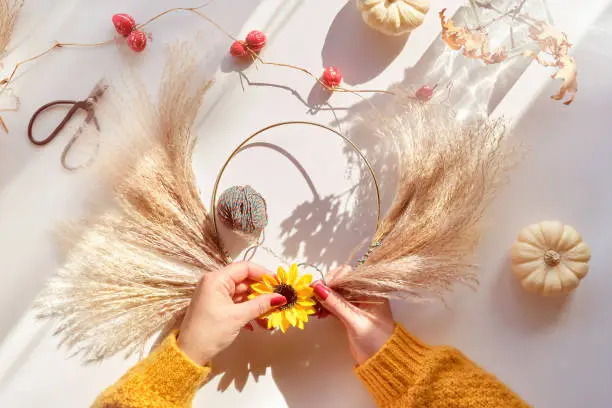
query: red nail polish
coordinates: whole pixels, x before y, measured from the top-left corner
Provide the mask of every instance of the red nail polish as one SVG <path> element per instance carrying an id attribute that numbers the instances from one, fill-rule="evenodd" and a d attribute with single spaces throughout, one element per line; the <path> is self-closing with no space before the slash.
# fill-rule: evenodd
<path id="1" fill-rule="evenodd" d="M 257 319 L 256 322 L 262 329 L 268 330 L 270 331 L 274 329 L 272 328 L 268 328 L 268 320 L 266 319 Z"/>
<path id="2" fill-rule="evenodd" d="M 277 294 L 271 299 L 270 304 L 273 307 L 278 307 L 286 304 L 287 303 L 287 299 L 283 296 L 279 294 Z"/>
<path id="3" fill-rule="evenodd" d="M 323 283 L 318 283 L 313 286 L 314 294 L 320 299 L 324 301 L 328 298 L 330 291 Z"/>

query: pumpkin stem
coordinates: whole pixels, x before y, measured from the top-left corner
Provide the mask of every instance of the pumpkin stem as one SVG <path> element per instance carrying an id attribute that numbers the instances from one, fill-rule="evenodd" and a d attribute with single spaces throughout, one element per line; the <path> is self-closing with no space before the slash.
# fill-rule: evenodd
<path id="1" fill-rule="evenodd" d="M 544 260 L 547 265 L 552 266 L 557 266 L 560 262 L 560 254 L 553 250 L 547 250 L 544 255 Z"/>

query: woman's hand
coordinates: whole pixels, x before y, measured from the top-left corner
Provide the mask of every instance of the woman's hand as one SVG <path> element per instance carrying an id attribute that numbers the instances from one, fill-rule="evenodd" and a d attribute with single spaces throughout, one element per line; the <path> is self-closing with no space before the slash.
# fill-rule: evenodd
<path id="1" fill-rule="evenodd" d="M 204 275 L 197 288 L 186 315 L 181 325 L 178 340 L 178 346 L 196 363 L 203 365 L 231 344 L 238 335 L 243 326 L 274 308 L 287 304 L 284 296 L 277 294 L 263 295 L 249 301 L 245 301 L 248 294 L 250 282 L 261 280 L 261 276 L 269 272 L 259 266 L 245 262 L 232 264 L 216 272 Z"/>
<path id="2" fill-rule="evenodd" d="M 385 300 L 369 300 L 362 303 L 351 304 L 320 281 L 316 281 L 312 285 L 315 294 L 320 302 L 329 312 L 337 317 L 344 325 L 347 331 L 351 351 L 358 364 L 363 364 L 379 350 L 393 334 L 395 325 L 389 302 Z M 351 271 L 350 267 L 344 266 L 330 272 L 326 278 L 329 285 L 337 278 Z"/>

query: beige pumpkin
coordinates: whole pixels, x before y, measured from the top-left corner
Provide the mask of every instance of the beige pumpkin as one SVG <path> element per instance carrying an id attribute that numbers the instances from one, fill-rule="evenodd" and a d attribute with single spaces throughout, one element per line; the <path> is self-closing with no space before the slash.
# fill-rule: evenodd
<path id="1" fill-rule="evenodd" d="M 591 253 L 587 244 L 583 242 L 581 235 L 571 226 L 565 225 L 558 221 L 544 221 L 537 224 L 533 224 L 526 227 L 520 232 L 518 238 L 511 251 L 511 259 L 513 271 L 525 289 L 545 295 L 573 291 L 588 272 Z"/>
<path id="2" fill-rule="evenodd" d="M 429 0 L 357 0 L 357 7 L 361 12 L 363 20 L 371 27 L 388 35 L 400 35 L 414 30 L 423 23 L 425 15 L 429 9 Z"/>

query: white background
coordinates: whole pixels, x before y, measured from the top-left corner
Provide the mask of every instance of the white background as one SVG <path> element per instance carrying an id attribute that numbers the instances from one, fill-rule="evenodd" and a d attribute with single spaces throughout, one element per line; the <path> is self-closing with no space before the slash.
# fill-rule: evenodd
<path id="1" fill-rule="evenodd" d="M 422 305 L 394 304 L 396 317 L 427 342 L 451 344 L 497 375 L 535 407 L 609 407 L 612 364 L 610 241 L 612 194 L 609 178 L 612 171 L 610 79 L 612 6 L 608 0 L 585 0 L 570 8 L 568 1 L 549 2 L 556 25 L 563 28 L 575 45 L 574 54 L 579 66 L 580 93 L 571 108 L 549 100 L 558 85 L 549 80 L 550 71 L 532 64 L 515 82 L 506 83 L 491 110 L 515 122 L 515 136 L 530 146 L 529 153 L 499 195 L 487 217 L 488 227 L 478 254 L 482 280 L 478 292 L 462 290 L 448 297 L 448 309 L 440 304 Z M 87 200 L 94 198 L 101 183 L 94 170 L 69 174 L 61 169 L 58 158 L 70 131 L 44 149 L 29 145 L 25 131 L 30 115 L 39 105 L 55 99 L 84 98 L 101 76 L 117 81 L 131 66 L 155 92 L 164 63 L 164 45 L 189 39 L 216 81 L 198 120 L 199 145 L 193 161 L 204 197 L 209 197 L 218 169 L 234 146 L 256 129 L 277 121 L 306 119 L 337 126 L 332 111 L 307 107 L 322 100 L 311 79 L 300 73 L 274 67 L 244 68 L 242 79 L 225 53 L 230 42 L 195 16 L 171 15 L 148 27 L 155 37 L 145 53 L 136 56 L 120 45 L 93 49 L 63 49 L 28 66 L 13 84 L 23 103 L 19 112 L 3 114 L 11 132 L 0 136 L 0 405 L 4 407 L 85 407 L 135 361 L 115 358 L 96 366 L 83 366 L 58 348 L 49 323 L 37 323 L 28 309 L 47 278 L 53 274 L 60 261 L 51 235 L 58 222 L 80 215 Z M 364 27 L 350 0 L 229 0 L 213 2 L 205 11 L 233 33 L 243 35 L 254 27 L 266 31 L 271 38 L 263 58 L 302 66 L 319 73 L 325 65 L 340 65 L 348 86 L 385 89 L 397 82 L 409 87 L 434 79 L 462 78 L 473 65 L 441 50 L 437 10 L 446 6 L 451 17 L 461 2 L 434 0 L 425 24 L 407 40 L 388 39 Z M 356 194 L 342 194 L 360 179 L 354 160 L 342 144 L 320 131 L 297 128 L 268 133 L 260 139 L 288 151 L 285 155 L 263 146 L 246 150 L 234 161 L 221 185 L 251 184 L 267 198 L 271 212 L 266 244 L 284 256 L 331 265 L 345 260 L 350 249 L 373 232 L 374 224 L 372 200 L 371 186 L 365 179 Z M 303 407 L 370 407 L 374 405 L 351 372 L 352 364 L 341 328 L 332 319 L 309 324 L 304 332 L 291 331 L 288 335 L 246 334 L 215 363 L 220 373 L 198 393 L 195 406 Z M 543 298 L 523 292 L 509 271 L 508 250 L 521 226 L 545 219 L 558 219 L 576 227 L 592 248 L 591 272 L 573 295 L 565 298 Z M 53 40 L 89 42 L 114 36 L 110 16 L 116 12 L 128 12 L 141 22 L 177 2 L 27 0 L 3 69 L 48 47 Z M 383 142 L 359 135 L 356 139 L 381 175 L 384 203 L 388 204 L 393 186 L 389 154 Z M 336 110 L 342 131 L 348 132 L 348 120 L 363 106 L 359 98 L 349 94 L 333 96 L 329 102 Z M 310 180 L 310 184 L 286 156 L 295 158 Z M 181 6 L 197 5 L 194 1 L 183 0 Z"/>

